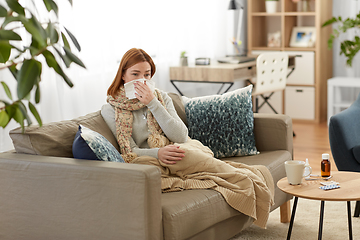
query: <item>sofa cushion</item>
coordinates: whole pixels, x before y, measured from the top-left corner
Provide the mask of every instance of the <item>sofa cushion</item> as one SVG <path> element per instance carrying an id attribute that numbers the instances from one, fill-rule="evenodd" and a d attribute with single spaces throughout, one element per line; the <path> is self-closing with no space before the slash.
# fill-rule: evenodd
<path id="1" fill-rule="evenodd" d="M 221 194 L 213 190 L 185 190 L 187 191 L 178 192 L 162 193 L 161 198 L 163 219 L 164 239 L 186 239 L 212 226 L 217 223 L 238 215 L 242 215 L 247 219 L 252 219 L 235 210 L 227 204 Z"/>
<path id="2" fill-rule="evenodd" d="M 10 131 L 10 136 L 12 139 L 16 152 L 48 156 L 69 157 L 73 157 L 72 150 L 72 146 L 74 138 L 80 124 L 92 130 L 96 131 L 102 135 L 119 151 L 119 147 L 115 138 L 100 114 L 100 110 L 74 119 L 44 124 L 41 128 L 37 125 L 32 125 L 26 128 L 23 134 L 20 127 Z"/>
<path id="3" fill-rule="evenodd" d="M 72 146 L 72 150 L 74 158 L 92 160 L 108 161 L 117 162 L 124 162 L 124 161 L 120 154 L 112 144 L 104 137 L 100 134 L 85 127 L 79 124 L 79 129 L 77 132 Z"/>
<path id="4" fill-rule="evenodd" d="M 230 92 L 224 94 L 193 98 L 189 99 L 185 104 L 185 108 L 189 131 L 189 136 L 194 139 L 198 140 L 208 147 L 213 151 L 216 158 L 235 156 L 253 155 L 258 153 L 255 144 L 255 140 L 253 131 L 254 125 L 251 94 L 252 90 L 252 84 L 247 87 Z"/>
<path id="5" fill-rule="evenodd" d="M 178 115 L 185 124 L 187 125 L 187 121 L 186 116 L 184 104 L 181 96 L 175 93 L 168 93 L 169 97 L 172 99 L 175 109 L 176 110 Z"/>

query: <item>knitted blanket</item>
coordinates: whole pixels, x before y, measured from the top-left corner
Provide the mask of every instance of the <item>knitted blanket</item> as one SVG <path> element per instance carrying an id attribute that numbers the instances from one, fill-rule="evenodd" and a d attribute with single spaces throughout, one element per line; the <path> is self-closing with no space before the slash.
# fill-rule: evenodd
<path id="1" fill-rule="evenodd" d="M 212 189 L 221 193 L 229 205 L 240 212 L 251 217 L 255 220 L 254 223 L 260 227 L 265 228 L 269 216 L 270 208 L 273 204 L 274 190 L 274 185 L 272 177 L 268 169 L 264 166 L 249 166 L 244 164 L 228 161 L 222 161 L 214 158 L 211 150 L 196 140 L 189 140 L 185 143 L 181 144 L 175 144 L 185 151 L 185 157 L 180 161 L 172 165 L 163 163 L 154 157 L 142 156 L 137 158 L 131 163 L 155 165 L 161 170 L 162 182 L 161 188 L 163 192 L 179 191 L 189 189 Z"/>

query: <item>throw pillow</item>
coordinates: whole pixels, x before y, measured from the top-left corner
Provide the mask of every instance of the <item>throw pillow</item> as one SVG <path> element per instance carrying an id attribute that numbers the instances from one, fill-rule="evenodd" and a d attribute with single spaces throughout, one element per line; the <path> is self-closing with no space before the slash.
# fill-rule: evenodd
<path id="1" fill-rule="evenodd" d="M 259 154 L 255 145 L 255 140 L 253 131 L 254 125 L 251 94 L 252 90 L 252 85 L 249 86 L 220 95 L 214 95 L 189 99 L 185 104 L 185 109 L 188 123 L 189 135 L 192 138 L 198 140 L 213 151 L 216 158 Z"/>
<path id="2" fill-rule="evenodd" d="M 120 162 L 124 162 L 124 161 L 120 154 L 112 144 L 104 137 L 100 134 L 92 130 L 81 125 L 79 125 L 79 129 L 76 134 L 73 142 L 72 149 L 73 154 L 74 158 L 82 159 L 95 160 L 105 161 Z"/>

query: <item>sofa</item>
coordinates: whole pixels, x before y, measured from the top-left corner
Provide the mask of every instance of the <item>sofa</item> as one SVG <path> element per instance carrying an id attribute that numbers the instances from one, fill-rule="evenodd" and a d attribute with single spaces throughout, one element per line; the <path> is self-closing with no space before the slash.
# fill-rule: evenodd
<path id="1" fill-rule="evenodd" d="M 74 137 L 80 124 L 101 134 L 117 149 L 119 149 L 115 138 L 101 116 L 100 110 L 75 119 L 45 124 L 41 127 L 31 125 L 23 134 L 21 128 L 14 129 L 10 133 L 15 150 L 0 154 L 0 240 L 57 239 L 75 240 L 107 239 L 138 240 L 203 239 L 212 240 L 229 239 L 253 223 L 253 219 L 235 210 L 227 204 L 221 194 L 213 190 L 187 190 L 162 194 L 160 172 L 155 166 L 78 159 L 74 159 L 71 150 Z M 284 162 L 293 158 L 292 129 L 292 121 L 288 116 L 279 114 L 266 114 L 254 113 L 254 134 L 259 155 L 232 157 L 221 159 L 239 162 L 251 165 L 265 165 L 271 172 L 275 186 L 274 204 L 271 211 L 279 207 L 283 222 L 288 221 L 291 196 L 284 193 L 276 187 L 276 182 L 285 176 Z M 185 110 L 181 97 L 176 94 L 169 94 L 181 119 L 186 122 Z"/>

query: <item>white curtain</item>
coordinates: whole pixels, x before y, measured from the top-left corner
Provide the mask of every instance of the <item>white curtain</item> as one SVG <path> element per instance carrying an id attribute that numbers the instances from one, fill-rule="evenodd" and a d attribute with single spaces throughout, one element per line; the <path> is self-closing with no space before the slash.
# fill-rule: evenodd
<path id="1" fill-rule="evenodd" d="M 228 16 L 233 13 L 227 10 L 229 0 L 139 0 L 135 1 L 123 0 L 104 0 L 95 2 L 86 0 L 74 0 L 72 8 L 66 0 L 57 1 L 60 12 L 60 22 L 74 34 L 80 43 L 82 50 L 78 55 L 86 65 L 87 69 L 83 69 L 75 65 L 70 68 L 67 73 L 74 83 L 74 88 L 69 88 L 64 81 L 55 75 L 52 69 L 47 69 L 44 63 L 41 87 L 41 102 L 37 106 L 44 123 L 74 118 L 100 109 L 102 105 L 106 103 L 106 91 L 115 76 L 122 55 L 129 49 L 134 47 L 143 49 L 153 57 L 157 67 L 157 71 L 154 77 L 157 87 L 166 91 L 176 91 L 169 81 L 169 67 L 178 64 L 181 51 L 187 51 L 190 64 L 198 57 L 208 57 L 214 59 L 225 56 L 228 52 L 229 38 Z M 14 148 L 8 135 L 9 130 L 19 126 L 13 121 L 4 129 L 0 128 L 0 152 Z M 0 71 L 0 77 L 9 85 L 15 95 L 16 91 L 15 81 L 7 71 L 7 70 Z M 0 86 L 0 99 L 6 98 L 3 90 Z"/>
<path id="2" fill-rule="evenodd" d="M 360 77 L 360 67 L 359 69 L 360 61 L 360 52 L 355 56 L 352 63 L 352 67 L 346 66 L 346 59 L 344 55 L 340 55 L 340 43 L 346 39 L 353 40 L 355 35 L 360 36 L 360 29 L 359 28 L 355 29 L 352 29 L 340 35 L 339 38 L 335 39 L 333 46 L 333 75 L 337 77 L 338 76 L 353 77 Z M 358 13 L 359 15 L 360 9 L 360 0 L 347 0 L 345 1 L 333 0 L 333 16 L 337 17 L 341 16 L 344 21 L 347 18 L 355 18 Z M 334 27 L 336 26 L 334 23 Z"/>

